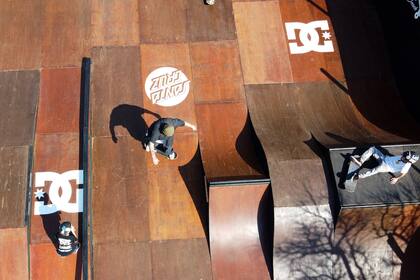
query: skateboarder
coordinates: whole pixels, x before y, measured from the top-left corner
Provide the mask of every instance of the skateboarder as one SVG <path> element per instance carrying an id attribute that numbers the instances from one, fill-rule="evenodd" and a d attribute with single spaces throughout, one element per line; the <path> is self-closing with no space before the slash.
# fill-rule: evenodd
<path id="1" fill-rule="evenodd" d="M 356 163 L 360 167 L 366 161 L 372 157 L 378 161 L 378 165 L 374 168 L 367 171 L 361 174 L 357 172 L 354 174 L 352 180 L 357 180 L 361 178 L 365 178 L 374 175 L 378 173 L 385 173 L 390 172 L 394 174 L 399 173 L 401 174 L 397 176 L 395 174 L 390 180 L 391 184 L 396 184 L 400 178 L 407 174 L 412 164 L 419 160 L 419 156 L 415 152 L 411 151 L 404 152 L 401 156 L 389 156 L 385 155 L 375 147 L 371 147 L 362 154 L 359 158 L 355 156 L 351 156 L 351 160 Z"/>
<path id="2" fill-rule="evenodd" d="M 74 228 L 71 224 L 71 223 L 67 221 L 60 224 L 59 228 L 59 232 L 57 234 L 58 245 L 57 249 L 57 253 L 61 256 L 67 256 L 78 251 L 80 244 L 77 239 Z"/>
<path id="3" fill-rule="evenodd" d="M 173 151 L 174 132 L 177 127 L 186 126 L 196 131 L 196 126 L 177 118 L 163 118 L 154 122 L 150 127 L 146 135 L 145 148 L 147 152 L 151 152 L 153 162 L 156 166 L 159 162 L 159 161 L 155 153 L 159 153 L 172 160 L 176 159 L 177 155 L 175 151 Z"/>

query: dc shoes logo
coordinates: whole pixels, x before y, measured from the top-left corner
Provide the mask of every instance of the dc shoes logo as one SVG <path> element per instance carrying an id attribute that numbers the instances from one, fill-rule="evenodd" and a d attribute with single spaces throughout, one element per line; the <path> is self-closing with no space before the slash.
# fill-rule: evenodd
<path id="1" fill-rule="evenodd" d="M 318 21 L 313 21 L 308 23 L 294 22 L 285 23 L 287 38 L 288 36 L 289 41 L 296 40 L 296 31 L 298 31 L 300 41 L 302 45 L 300 45 L 296 42 L 289 42 L 290 54 L 301 54 L 306 53 L 311 51 L 324 53 L 327 52 L 334 52 L 333 44 L 331 40 L 331 35 L 329 31 L 329 26 L 327 20 L 320 20 Z M 323 42 L 321 45 L 318 29 L 322 31 Z"/>
<path id="2" fill-rule="evenodd" d="M 146 79 L 145 84 L 145 90 L 148 97 L 152 102 L 154 104 L 167 107 L 172 106 L 179 104 L 187 98 L 189 92 L 190 86 L 190 82 L 186 76 L 182 71 L 172 67 L 160 67 L 151 72 Z"/>
<path id="3" fill-rule="evenodd" d="M 70 213 L 74 213 L 83 212 L 83 189 L 77 187 L 76 194 L 76 203 L 69 203 L 73 192 L 70 182 L 71 180 L 75 180 L 77 185 L 83 184 L 83 170 L 71 170 L 61 174 L 54 172 L 37 172 L 35 175 L 35 188 L 37 188 L 36 192 L 34 192 L 35 196 L 37 199 L 34 204 L 34 215 L 46 215 L 54 213 L 58 211 L 62 211 Z M 52 182 L 48 192 L 51 204 L 45 204 L 44 197 L 45 193 L 42 189 L 37 189 L 40 188 L 44 187 L 47 181 Z"/>

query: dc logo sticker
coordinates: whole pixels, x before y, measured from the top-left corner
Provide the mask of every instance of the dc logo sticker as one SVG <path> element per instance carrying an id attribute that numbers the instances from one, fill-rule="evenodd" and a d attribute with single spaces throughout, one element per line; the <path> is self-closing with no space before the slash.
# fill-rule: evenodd
<path id="1" fill-rule="evenodd" d="M 83 212 L 83 189 L 77 187 L 76 194 L 76 203 L 69 203 L 72 195 L 72 187 L 70 183 L 71 180 L 75 180 L 78 185 L 83 183 L 83 170 L 71 170 L 61 174 L 54 172 L 37 172 L 35 175 L 35 188 L 41 188 L 45 186 L 45 182 L 49 181 L 52 182 L 48 192 L 51 204 L 45 204 L 43 200 L 38 201 L 44 198 L 45 192 L 41 189 L 36 189 L 35 196 L 38 200 L 34 204 L 34 215 L 46 215 L 54 213 L 58 211 L 62 211 L 70 213 L 74 213 Z M 61 196 L 60 193 L 60 188 L 61 190 Z"/>
<path id="2" fill-rule="evenodd" d="M 187 98 L 189 92 L 190 86 L 190 82 L 186 76 L 182 71 L 172 67 L 160 67 L 151 72 L 146 79 L 145 84 L 145 90 L 148 97 L 152 102 L 154 104 L 167 107 L 172 106 L 178 105 Z"/>
<path id="3" fill-rule="evenodd" d="M 327 20 L 320 20 L 318 21 L 313 21 L 308 23 L 294 22 L 285 23 L 287 38 L 288 36 L 289 41 L 296 40 L 296 31 L 298 31 L 300 41 L 302 45 L 300 46 L 295 42 L 289 42 L 290 54 L 301 54 L 306 53 L 311 51 L 324 53 L 327 52 L 334 52 L 333 44 L 331 40 L 331 35 L 329 31 L 329 26 Z M 317 29 L 323 30 L 322 35 L 324 42 L 320 45 L 320 37 Z"/>

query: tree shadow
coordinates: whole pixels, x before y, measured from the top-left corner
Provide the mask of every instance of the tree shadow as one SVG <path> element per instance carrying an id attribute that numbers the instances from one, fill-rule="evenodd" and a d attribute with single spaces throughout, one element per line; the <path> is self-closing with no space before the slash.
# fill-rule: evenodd
<path id="1" fill-rule="evenodd" d="M 144 108 L 139 107 L 134 105 L 125 104 L 121 104 L 113 109 L 110 115 L 109 128 L 112 139 L 115 144 L 119 141 L 115 132 L 115 127 L 120 126 L 124 127 L 129 132 L 130 136 L 144 144 L 146 134 L 148 127 L 145 120 L 142 116 L 146 113 L 151 115 L 158 119 L 160 118 L 160 115 Z"/>
<path id="2" fill-rule="evenodd" d="M 200 218 L 201 223 L 205 233 L 207 242 L 209 247 L 209 239 L 208 216 L 208 206 L 206 196 L 206 192 L 204 180 L 204 170 L 202 164 L 200 150 L 198 146 L 196 152 L 192 159 L 185 165 L 177 167 L 189 192 Z"/>

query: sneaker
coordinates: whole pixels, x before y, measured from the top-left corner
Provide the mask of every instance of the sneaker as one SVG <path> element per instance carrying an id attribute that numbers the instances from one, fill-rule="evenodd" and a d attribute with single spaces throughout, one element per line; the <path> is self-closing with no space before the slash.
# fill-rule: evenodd
<path id="1" fill-rule="evenodd" d="M 362 164 L 355 156 L 350 156 L 351 161 L 352 161 L 359 166 L 363 165 Z"/>
<path id="2" fill-rule="evenodd" d="M 144 149 L 145 147 L 146 152 L 150 152 L 150 148 L 149 145 L 145 144 L 144 145 Z"/>
<path id="3" fill-rule="evenodd" d="M 358 173 L 356 173 L 351 177 L 351 181 L 354 181 L 359 179 L 359 177 Z"/>

